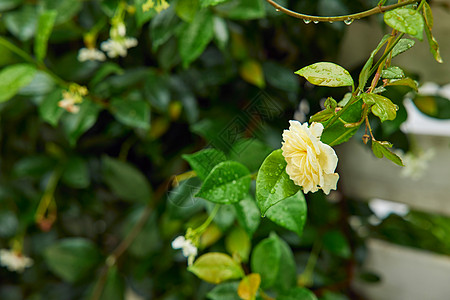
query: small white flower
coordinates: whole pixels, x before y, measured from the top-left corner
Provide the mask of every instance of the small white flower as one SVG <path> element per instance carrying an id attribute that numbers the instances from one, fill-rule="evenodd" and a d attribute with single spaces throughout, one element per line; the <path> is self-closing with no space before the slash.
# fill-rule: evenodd
<path id="1" fill-rule="evenodd" d="M 338 162 L 338 158 L 332 147 L 320 141 L 321 136 L 324 128 L 322 124 L 313 122 L 308 128 L 308 123 L 301 124 L 300 122 L 291 120 L 289 130 L 284 130 L 283 134 L 282 153 L 287 163 L 286 171 L 290 178 L 297 185 L 302 187 L 305 194 L 309 192 L 315 192 L 322 188 L 324 193 L 328 195 L 332 189 L 335 190 L 339 176 L 335 171 Z"/>
<path id="2" fill-rule="evenodd" d="M 96 61 L 94 60 L 101 61 L 107 60 L 106 59 L 106 57 L 104 53 L 99 50 L 95 48 L 81 48 L 78 53 L 78 59 L 81 63 L 82 62 L 89 60 Z"/>
<path id="3" fill-rule="evenodd" d="M 117 26 L 117 32 L 119 36 L 124 37 L 125 37 L 126 33 L 126 28 L 124 23 L 119 23 Z"/>
<path id="4" fill-rule="evenodd" d="M 136 47 L 138 43 L 137 39 L 136 38 L 128 37 L 126 37 L 124 43 L 125 47 L 129 49 L 129 48 Z"/>
<path id="5" fill-rule="evenodd" d="M 23 272 L 25 268 L 31 267 L 33 265 L 33 261 L 32 259 L 21 254 L 19 254 L 11 250 L 4 249 L 0 249 L 0 264 L 1 266 L 5 266 L 8 270 L 12 272 L 14 271 L 19 273 Z"/>
<path id="6" fill-rule="evenodd" d="M 80 99 L 76 97 L 77 96 L 68 91 L 63 91 L 63 99 L 58 102 L 58 106 L 62 108 L 71 113 L 75 114 L 79 112 L 80 108 L 75 104 L 80 103 Z"/>
<path id="7" fill-rule="evenodd" d="M 184 236 L 178 236 L 177 238 L 173 240 L 172 244 L 172 248 L 175 249 L 182 249 L 183 255 L 184 256 L 188 258 L 188 265 L 192 265 L 194 258 L 198 255 L 198 251 L 197 247 L 193 244 L 191 240 L 186 240 Z"/>
<path id="8" fill-rule="evenodd" d="M 122 43 L 116 40 L 112 39 L 108 39 L 108 40 L 101 43 L 101 49 L 106 52 L 109 57 L 112 58 L 119 56 L 125 57 L 127 54 L 127 50 L 126 46 Z"/>
<path id="9" fill-rule="evenodd" d="M 137 39 L 129 37 L 125 37 L 121 39 L 109 39 L 106 41 L 102 42 L 101 47 L 102 50 L 105 51 L 110 58 L 114 58 L 118 56 L 125 57 L 127 54 L 127 49 L 137 46 L 138 42 Z"/>

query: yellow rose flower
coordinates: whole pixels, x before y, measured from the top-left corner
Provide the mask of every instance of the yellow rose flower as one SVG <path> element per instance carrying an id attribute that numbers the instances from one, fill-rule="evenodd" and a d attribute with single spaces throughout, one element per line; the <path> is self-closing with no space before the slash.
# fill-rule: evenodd
<path id="1" fill-rule="evenodd" d="M 322 124 L 313 122 L 309 128 L 307 123 L 300 124 L 300 122 L 291 120 L 289 130 L 284 130 L 283 135 L 282 151 L 287 163 L 286 171 L 290 178 L 296 184 L 303 187 L 303 193 L 315 192 L 321 189 L 328 195 L 331 189 L 335 190 L 339 176 L 335 171 L 337 165 L 338 159 L 332 147 L 320 141 L 320 138 L 324 129 Z"/>

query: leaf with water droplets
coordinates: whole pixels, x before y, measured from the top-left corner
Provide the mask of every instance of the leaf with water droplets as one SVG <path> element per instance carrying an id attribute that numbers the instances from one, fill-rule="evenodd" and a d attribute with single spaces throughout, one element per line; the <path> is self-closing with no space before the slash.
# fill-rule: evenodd
<path id="1" fill-rule="evenodd" d="M 411 48 L 415 45 L 415 41 L 410 39 L 404 38 L 405 39 L 401 39 L 394 47 L 392 51 L 392 57 L 394 57 L 406 51 Z"/>
<path id="2" fill-rule="evenodd" d="M 183 159 L 185 159 L 196 173 L 199 178 L 204 181 L 214 167 L 218 164 L 226 160 L 225 154 L 221 151 L 215 149 L 209 148 L 210 149 L 205 149 L 192 154 L 182 155 Z"/>
<path id="3" fill-rule="evenodd" d="M 417 11 L 413 9 L 407 8 L 399 8 L 386 12 L 384 15 L 384 20 L 386 24 L 392 28 L 421 40 L 423 39 L 424 20 L 421 14 Z"/>
<path id="4" fill-rule="evenodd" d="M 298 191 L 295 195 L 287 198 L 273 206 L 268 209 L 266 213 L 267 218 L 280 226 L 293 231 L 300 235 L 302 234 L 304 225 L 306 220 L 307 212 L 307 206 L 305 200 L 304 195 L 302 191 Z"/>
<path id="5" fill-rule="evenodd" d="M 385 157 L 400 166 L 404 166 L 403 162 L 402 162 L 401 158 L 387 148 L 393 147 L 391 146 L 393 145 L 387 142 L 373 141 L 372 144 L 372 150 L 375 156 L 379 158 Z"/>
<path id="6" fill-rule="evenodd" d="M 256 181 L 256 195 L 258 207 L 260 208 L 262 214 L 264 215 L 269 208 L 286 198 L 295 194 L 300 189 L 289 177 L 289 176 L 286 172 L 286 166 L 287 164 L 282 154 L 282 150 L 279 149 L 272 152 L 264 161 L 260 167 Z"/>
<path id="7" fill-rule="evenodd" d="M 394 120 L 396 116 L 396 111 L 398 110 L 398 106 L 394 104 L 391 100 L 383 96 L 371 93 L 367 94 L 365 93 L 361 95 L 363 100 L 367 105 L 372 105 L 371 109 L 373 114 L 379 117 L 382 122 L 389 120 Z"/>
<path id="8" fill-rule="evenodd" d="M 215 166 L 206 178 L 200 190 L 196 195 L 209 201 L 220 204 L 229 204 L 236 203 L 245 198 L 245 197 L 249 190 L 251 181 L 251 176 L 249 170 L 243 165 L 234 161 L 225 161 Z"/>
<path id="9" fill-rule="evenodd" d="M 395 66 L 390 66 L 383 70 L 381 74 L 382 78 L 387 79 L 400 79 L 405 77 L 404 71 L 400 68 Z"/>
<path id="10" fill-rule="evenodd" d="M 320 62 L 305 67 L 294 73 L 306 78 L 311 84 L 322 86 L 337 87 L 348 86 L 355 86 L 352 78 L 348 71 L 342 67 L 336 64 L 327 62 Z"/>

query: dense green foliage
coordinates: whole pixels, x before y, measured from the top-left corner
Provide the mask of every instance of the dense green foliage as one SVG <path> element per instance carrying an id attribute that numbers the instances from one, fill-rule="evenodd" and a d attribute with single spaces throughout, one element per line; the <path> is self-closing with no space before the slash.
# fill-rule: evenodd
<path id="1" fill-rule="evenodd" d="M 401 99 L 418 85 L 396 66 L 384 69 L 382 79 L 401 79 L 381 96 L 375 92 L 353 99 L 342 118 L 335 113 L 338 103 L 344 105 L 346 93 L 367 88 L 377 49 L 362 70 L 348 71 L 336 64 L 329 75 L 330 64 L 309 65 L 318 61 L 334 61 L 346 28 L 344 22 L 308 24 L 282 14 L 262 0 L 193 0 L 157 1 L 0 0 L 0 154 L 0 248 L 11 248 L 33 259 L 35 264 L 19 274 L 0 267 L 0 299 L 124 299 L 127 291 L 148 299 L 253 299 L 260 284 L 258 299 L 276 295 L 278 299 L 357 299 L 350 286 L 354 268 L 365 258 L 363 240 L 348 223 L 349 216 L 356 215 L 366 224 L 372 214 L 366 205 L 347 200 L 344 194 L 334 194 L 341 202 L 330 201 L 322 192 L 304 195 L 284 171 L 286 164 L 280 150 L 282 130 L 286 129 L 301 99 L 307 99 L 312 115 L 327 128 L 322 138 L 323 143 L 338 145 L 357 133 L 358 127 L 345 125 L 359 122 L 362 113 L 374 113 L 372 130 L 381 138 L 395 142 L 398 147 L 408 150 L 407 137 L 398 130 L 407 116 Z M 294 10 L 317 15 L 342 15 L 369 9 L 375 1 L 306 0 L 289 3 Z M 395 11 L 385 15 L 386 24 L 421 40 L 424 28 L 437 61 L 439 52 L 431 33 L 430 18 L 402 9 L 407 18 L 419 18 L 422 31 L 394 21 Z M 128 44 L 125 50 L 105 59 L 80 61 L 80 48 L 97 48 L 109 38 Z M 200 253 L 206 253 L 188 267 L 180 251 L 172 249 L 171 244 L 175 237 L 185 234 L 195 239 Z M 378 236 L 389 237 L 394 228 L 413 227 L 424 219 L 417 213 L 408 219 L 412 226 L 389 218 L 374 231 Z M 433 105 L 442 105 L 439 98 L 416 97 L 416 105 L 427 114 L 439 118 L 448 118 L 448 109 L 430 110 Z M 373 153 L 403 164 L 385 142 L 372 140 Z M 396 55 L 412 47 L 412 40 L 402 39 L 393 50 Z M 442 240 L 449 235 L 429 235 L 419 231 L 421 240 Z M 418 245 L 405 237 L 400 243 L 425 248 L 425 243 Z M 65 107 L 60 101 L 70 98 L 74 102 Z M 447 243 L 438 252 L 449 253 Z M 328 97 L 323 111 L 319 102 Z M 313 87 L 295 72 L 318 86 Z M 437 223 L 448 224 L 439 217 Z"/>

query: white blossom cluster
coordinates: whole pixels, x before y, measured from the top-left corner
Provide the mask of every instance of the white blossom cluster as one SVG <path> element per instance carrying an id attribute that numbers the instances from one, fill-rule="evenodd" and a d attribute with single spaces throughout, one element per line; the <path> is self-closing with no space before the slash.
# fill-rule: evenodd
<path id="1" fill-rule="evenodd" d="M 184 256 L 188 258 L 188 265 L 192 265 L 193 262 L 198 253 L 198 251 L 197 247 L 193 244 L 191 240 L 187 239 L 183 236 L 179 236 L 173 240 L 172 244 L 172 248 L 175 249 L 182 249 L 182 252 Z"/>
<path id="2" fill-rule="evenodd" d="M 22 273 L 23 272 L 25 268 L 31 267 L 33 264 L 33 260 L 30 258 L 23 255 L 12 250 L 4 249 L 0 249 L 0 265 L 6 267 L 9 271 L 14 272 Z"/>

